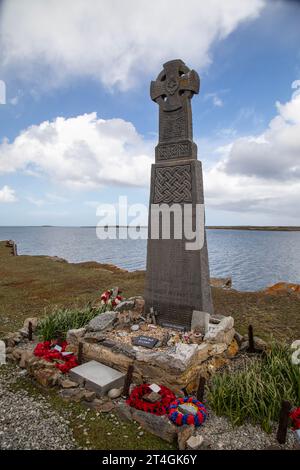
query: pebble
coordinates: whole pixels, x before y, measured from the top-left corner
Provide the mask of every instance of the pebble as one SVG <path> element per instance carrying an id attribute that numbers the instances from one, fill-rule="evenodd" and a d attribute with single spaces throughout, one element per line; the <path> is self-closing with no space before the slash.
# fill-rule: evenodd
<path id="1" fill-rule="evenodd" d="M 0 418 L 0 449 L 29 450 L 66 450 L 76 449 L 73 439 L 73 435 L 66 422 L 65 418 L 47 404 L 43 398 L 30 396 L 26 390 L 10 390 L 10 386 L 18 376 L 18 370 L 13 374 L 11 370 L 3 367 L 0 371 L 0 407 L 1 411 Z"/>
<path id="2" fill-rule="evenodd" d="M 138 324 L 135 324 L 131 326 L 131 331 L 138 331 L 140 327 L 139 326 Z"/>
<path id="3" fill-rule="evenodd" d="M 122 388 L 114 388 L 110 390 L 109 389 L 108 396 L 109 398 L 114 399 L 115 399 L 121 396 L 122 392 Z"/>

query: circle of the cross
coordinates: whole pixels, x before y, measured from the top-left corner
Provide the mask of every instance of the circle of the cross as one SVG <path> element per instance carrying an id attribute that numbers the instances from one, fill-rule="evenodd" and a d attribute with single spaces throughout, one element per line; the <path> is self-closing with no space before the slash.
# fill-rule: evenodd
<path id="1" fill-rule="evenodd" d="M 157 103 L 165 111 L 174 111 L 182 107 L 184 101 L 188 98 L 192 98 L 193 95 L 199 93 L 200 84 L 200 80 L 197 72 L 188 68 L 182 60 L 173 60 L 164 64 L 163 69 L 155 81 L 151 81 L 150 92 L 151 99 Z"/>

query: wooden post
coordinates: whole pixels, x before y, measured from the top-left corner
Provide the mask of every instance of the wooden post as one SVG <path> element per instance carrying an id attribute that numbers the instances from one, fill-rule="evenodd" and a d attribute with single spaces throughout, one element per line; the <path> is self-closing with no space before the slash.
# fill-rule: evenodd
<path id="1" fill-rule="evenodd" d="M 133 371 L 134 369 L 133 365 L 129 365 L 127 371 L 124 383 L 123 391 L 122 395 L 126 397 L 127 398 L 129 397 L 130 387 L 130 386 L 132 382 Z"/>
<path id="2" fill-rule="evenodd" d="M 198 399 L 201 403 L 203 401 L 205 389 L 206 380 L 205 377 L 200 377 L 199 382 L 197 393 L 197 401 Z"/>
<path id="3" fill-rule="evenodd" d="M 83 361 L 83 342 L 81 341 L 79 341 L 78 348 L 78 356 L 77 360 L 79 365 L 81 365 Z"/>
<path id="4" fill-rule="evenodd" d="M 185 397 L 189 395 L 185 387 L 182 388 L 182 392 L 183 392 Z"/>
<path id="5" fill-rule="evenodd" d="M 32 341 L 33 337 L 32 321 L 31 323 L 31 320 L 28 324 L 28 340 L 31 341 Z"/>
<path id="6" fill-rule="evenodd" d="M 249 325 L 248 330 L 248 340 L 249 344 L 248 351 L 250 353 L 255 353 L 255 347 L 254 342 L 253 329 L 252 325 Z"/>
<path id="7" fill-rule="evenodd" d="M 289 401 L 283 400 L 282 403 L 279 419 L 279 421 L 277 433 L 277 440 L 280 444 L 284 444 L 286 441 L 286 437 L 288 425 L 289 416 L 291 408 L 291 404 Z"/>

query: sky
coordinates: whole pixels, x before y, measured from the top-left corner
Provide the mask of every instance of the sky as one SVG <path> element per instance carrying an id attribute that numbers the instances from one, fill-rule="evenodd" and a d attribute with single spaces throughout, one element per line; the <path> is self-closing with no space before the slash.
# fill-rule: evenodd
<path id="1" fill-rule="evenodd" d="M 166 61 L 180 58 L 200 75 L 200 93 L 192 99 L 194 139 L 198 146 L 198 158 L 203 164 L 206 211 L 206 224 L 211 225 L 300 225 L 300 2 L 277 0 L 213 0 L 206 2 L 195 0 L 157 0 L 157 7 L 147 0 L 50 0 L 44 2 L 38 0 L 0 0 L 0 225 L 96 225 L 99 221 L 96 210 L 101 203 L 117 205 L 119 196 L 126 196 L 129 204 L 149 204 L 150 167 L 154 160 L 154 149 L 158 139 L 158 107 L 149 97 L 149 82 L 155 79 Z"/>

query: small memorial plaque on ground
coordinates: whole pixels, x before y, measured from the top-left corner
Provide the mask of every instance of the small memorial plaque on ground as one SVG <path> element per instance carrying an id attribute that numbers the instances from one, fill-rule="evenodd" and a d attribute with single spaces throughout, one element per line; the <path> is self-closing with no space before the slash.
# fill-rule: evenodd
<path id="1" fill-rule="evenodd" d="M 157 344 L 158 340 L 159 339 L 151 337 L 145 336 L 138 336 L 133 338 L 132 339 L 132 344 L 136 346 L 140 346 L 151 349 Z"/>

